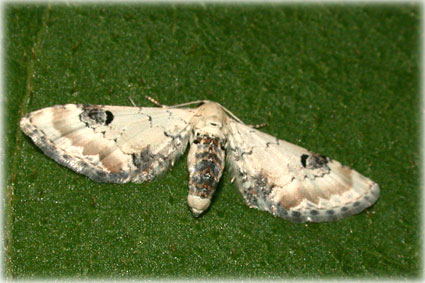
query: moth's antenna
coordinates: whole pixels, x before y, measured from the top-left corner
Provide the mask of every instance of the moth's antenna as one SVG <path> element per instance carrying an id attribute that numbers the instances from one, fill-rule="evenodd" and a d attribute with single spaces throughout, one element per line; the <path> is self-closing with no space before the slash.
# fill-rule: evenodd
<path id="1" fill-rule="evenodd" d="M 229 110 L 225 107 L 221 105 L 220 105 L 227 114 L 228 114 L 234 119 L 238 122 L 244 124 L 246 124 L 242 121 L 235 115 Z"/>
<path id="2" fill-rule="evenodd" d="M 158 106 L 159 106 L 163 108 L 167 107 L 169 106 L 163 105 L 153 98 L 149 96 L 145 96 L 145 98 L 149 100 L 151 102 L 157 105 Z"/>
<path id="3" fill-rule="evenodd" d="M 246 124 L 242 121 L 235 115 L 229 110 L 223 106 L 221 105 L 220 105 L 227 114 L 228 114 L 234 119 L 240 123 L 244 124 Z M 267 123 L 262 123 L 261 124 L 257 124 L 251 125 L 252 124 L 246 125 L 253 128 L 259 128 L 263 127 L 267 125 Z"/>
<path id="4" fill-rule="evenodd" d="M 180 104 L 171 106 L 170 107 L 174 108 L 181 107 L 194 104 L 198 104 L 210 102 L 211 101 L 205 100 L 196 100 L 198 101 L 194 101 Z"/>
<path id="5" fill-rule="evenodd" d="M 172 108 L 176 108 L 185 106 L 195 104 L 197 104 L 209 102 L 208 100 L 200 100 L 189 102 L 184 103 L 170 106 L 164 105 L 160 103 L 156 100 L 153 98 L 149 96 L 146 96 L 144 97 L 153 103 L 159 106 L 164 108 L 167 107 Z"/>

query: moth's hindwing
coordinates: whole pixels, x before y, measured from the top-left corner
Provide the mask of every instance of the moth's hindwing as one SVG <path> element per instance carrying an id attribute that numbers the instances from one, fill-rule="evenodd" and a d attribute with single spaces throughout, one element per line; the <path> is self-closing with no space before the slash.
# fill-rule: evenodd
<path id="1" fill-rule="evenodd" d="M 135 182 L 142 182 L 151 179 L 165 170 L 180 155 L 184 152 L 188 142 L 190 127 L 189 121 L 193 114 L 192 110 L 188 109 L 148 108 L 112 106 L 94 106 L 67 104 L 42 109 L 31 113 L 22 118 L 20 124 L 21 128 L 45 154 L 49 156 L 59 163 L 68 167 L 97 181 L 114 183 Z"/>
<path id="2" fill-rule="evenodd" d="M 234 121 L 229 121 L 229 131 L 227 156 L 237 182 L 238 187 L 242 195 L 249 206 L 270 212 L 274 215 L 296 222 L 313 221 L 311 222 L 333 221 L 359 212 L 372 205 L 377 199 L 379 195 L 379 185 L 360 174 L 356 171 L 329 158 L 309 152 L 308 150 L 276 138 Z"/>

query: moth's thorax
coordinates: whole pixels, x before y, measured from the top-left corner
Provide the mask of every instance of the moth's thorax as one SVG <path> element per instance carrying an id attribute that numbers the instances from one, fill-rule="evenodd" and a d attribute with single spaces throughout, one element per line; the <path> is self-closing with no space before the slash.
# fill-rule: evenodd
<path id="1" fill-rule="evenodd" d="M 228 118 L 221 105 L 217 103 L 213 102 L 206 102 L 206 103 L 197 108 L 196 112 L 191 121 L 191 123 L 193 126 L 193 135 L 191 141 L 198 136 L 207 135 L 212 135 L 224 138 L 225 130 L 225 126 Z"/>

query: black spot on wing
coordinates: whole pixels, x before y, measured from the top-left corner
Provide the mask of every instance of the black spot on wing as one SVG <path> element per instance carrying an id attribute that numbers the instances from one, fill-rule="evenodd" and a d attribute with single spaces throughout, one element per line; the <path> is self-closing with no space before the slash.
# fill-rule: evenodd
<path id="1" fill-rule="evenodd" d="M 90 127 L 101 126 L 106 126 L 110 124 L 114 119 L 114 116 L 112 112 L 108 110 L 105 110 L 101 108 L 97 108 L 85 107 L 80 115 L 80 120 Z"/>
<path id="2" fill-rule="evenodd" d="M 306 166 L 306 161 L 309 156 L 310 155 L 304 154 L 301 156 L 301 163 L 304 168 L 306 168 L 307 164 Z"/>
<path id="3" fill-rule="evenodd" d="M 107 111 L 105 112 L 107 117 L 106 118 L 105 125 L 109 125 L 113 120 L 114 119 L 114 115 L 111 113 L 113 112 Z"/>

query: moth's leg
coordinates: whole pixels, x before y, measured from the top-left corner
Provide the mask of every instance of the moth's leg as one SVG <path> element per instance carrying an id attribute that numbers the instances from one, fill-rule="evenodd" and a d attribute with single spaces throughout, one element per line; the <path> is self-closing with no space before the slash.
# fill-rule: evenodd
<path id="1" fill-rule="evenodd" d="M 264 122 L 264 123 L 259 124 L 255 124 L 251 125 L 253 124 L 247 125 L 248 126 L 256 129 L 264 127 L 268 124 Z"/>
<path id="2" fill-rule="evenodd" d="M 132 99 L 133 98 L 129 97 L 128 98 L 130 102 L 134 107 L 138 107 Z"/>

